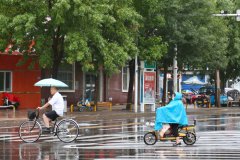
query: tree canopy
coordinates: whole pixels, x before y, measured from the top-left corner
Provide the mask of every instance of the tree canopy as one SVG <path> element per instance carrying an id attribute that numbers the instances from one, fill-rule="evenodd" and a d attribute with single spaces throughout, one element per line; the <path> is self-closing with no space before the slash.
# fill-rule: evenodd
<path id="1" fill-rule="evenodd" d="M 224 82 L 229 79 L 233 79 L 233 80 L 237 79 L 240 75 L 240 64 L 239 66 L 240 58 L 240 46 L 239 48 L 240 40 L 240 25 L 238 21 L 237 22 L 235 17 L 228 17 L 230 18 L 225 18 L 227 21 L 229 32 L 228 37 L 229 39 L 227 49 L 227 56 L 228 60 L 227 67 L 221 70 L 222 72 L 222 77 L 224 78 Z M 236 13 L 236 10 L 240 8 L 240 2 L 238 1 L 231 0 L 227 1 L 223 1 L 220 7 L 224 9 L 222 10 L 228 11 L 228 13 Z"/>
<path id="2" fill-rule="evenodd" d="M 228 39 L 228 29 L 225 20 L 217 18 L 211 15 L 218 12 L 218 3 L 215 1 L 204 0 L 200 1 L 196 0 L 186 0 L 182 1 L 174 0 L 170 3 L 166 0 L 161 0 L 162 4 L 163 4 L 161 13 L 164 15 L 165 25 L 162 25 L 158 30 L 159 34 L 168 45 L 168 54 L 166 54 L 163 60 L 168 62 L 168 63 L 172 64 L 172 59 L 175 53 L 174 50 L 175 46 L 177 46 L 178 56 L 178 62 L 180 70 L 183 65 L 189 65 L 195 67 L 207 68 L 212 68 L 225 67 L 227 63 L 226 54 L 226 50 Z"/>
<path id="3" fill-rule="evenodd" d="M 44 68 L 57 68 L 63 59 L 70 63 L 79 62 L 82 64 L 84 70 L 96 70 L 101 64 L 107 72 L 112 73 L 116 71 L 138 52 L 142 60 L 156 60 L 161 59 L 164 55 L 164 59 L 173 57 L 174 53 L 173 50 L 176 44 L 178 48 L 178 55 L 179 64 L 186 64 L 213 68 L 217 67 L 222 68 L 226 67 L 228 63 L 227 58 L 228 35 L 229 29 L 233 32 L 231 35 L 238 34 L 234 24 L 227 25 L 228 20 L 221 18 L 212 16 L 213 13 L 219 12 L 220 9 L 231 9 L 231 11 L 237 8 L 238 2 L 233 0 L 224 0 L 218 1 L 210 0 L 185 0 L 181 1 L 175 0 L 171 1 L 171 3 L 167 0 L 144 0 L 140 1 L 136 0 L 88 0 L 84 1 L 80 0 L 46 0 L 42 1 L 34 0 L 2 0 L 0 8 L 0 31 L 1 33 L 0 48 L 2 52 L 10 43 L 12 48 L 8 51 L 18 50 L 23 53 L 30 54 L 37 54 L 39 64 Z M 235 48 L 229 46 L 228 53 Z M 34 41 L 34 46 L 29 47 Z M 233 64 L 232 60 L 229 64 Z"/>
<path id="4" fill-rule="evenodd" d="M 23 53 L 28 55 L 35 54 L 39 57 L 38 61 L 41 67 L 46 68 L 53 68 L 53 77 L 57 76 L 58 67 L 61 61 L 65 60 L 70 63 L 79 62 L 82 64 L 84 70 L 97 70 L 101 64 L 108 73 L 116 72 L 119 67 L 124 65 L 131 55 L 136 53 L 138 49 L 135 44 L 135 35 L 138 30 L 141 17 L 134 9 L 131 0 L 88 0 L 84 1 L 80 0 L 46 0 L 42 1 L 34 0 L 2 0 L 0 8 L 0 30 L 1 34 L 0 45 L 2 52 L 10 43 L 12 46 L 10 52 L 14 50 L 18 50 Z M 35 45 L 29 51 L 29 46 L 34 39 Z"/>
<path id="5" fill-rule="evenodd" d="M 35 59 L 42 68 L 51 68 L 53 77 L 56 77 L 59 65 L 64 61 L 70 63 L 79 62 L 85 71 L 97 71 L 101 66 L 109 74 L 117 72 L 121 66 L 125 65 L 128 61 L 133 60 L 134 55 L 138 54 L 140 59 L 150 61 L 155 60 L 164 62 L 171 66 L 175 45 L 178 49 L 178 62 L 180 70 L 186 64 L 196 68 L 197 67 L 204 69 L 209 68 L 210 70 L 219 69 L 224 73 L 225 77 L 234 79 L 240 75 L 239 68 L 240 55 L 239 42 L 239 25 L 234 18 L 218 17 L 211 16 L 221 10 L 226 10 L 230 13 L 235 13 L 240 6 L 240 2 L 236 0 L 181 0 L 183 1 L 175 0 L 170 1 L 166 0 L 79 0 L 2 0 L 0 7 L 0 51 L 10 53 L 15 50 L 24 54 L 26 59 L 31 55 L 37 55 Z"/>

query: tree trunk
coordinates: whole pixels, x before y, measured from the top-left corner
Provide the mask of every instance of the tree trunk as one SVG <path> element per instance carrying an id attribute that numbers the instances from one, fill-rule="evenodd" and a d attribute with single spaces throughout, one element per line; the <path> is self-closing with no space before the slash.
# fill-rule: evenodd
<path id="1" fill-rule="evenodd" d="M 44 68 L 42 69 L 41 70 L 41 79 L 45 79 L 46 77 L 46 69 Z"/>
<path id="2" fill-rule="evenodd" d="M 167 87 L 167 76 L 168 68 L 166 64 L 164 64 L 164 72 L 163 87 L 163 94 L 162 101 L 162 105 L 166 105 L 166 101 Z"/>
<path id="3" fill-rule="evenodd" d="M 99 78 L 96 74 L 95 82 L 95 86 L 94 99 L 94 103 L 96 106 L 99 98 Z"/>
<path id="4" fill-rule="evenodd" d="M 223 72 L 225 71 L 221 71 L 220 73 L 221 81 L 220 80 L 221 84 L 220 82 L 221 93 L 225 94 L 223 93 L 225 93 L 225 88 L 227 80 L 225 77 L 227 77 L 225 73 Z"/>
<path id="5" fill-rule="evenodd" d="M 128 94 L 127 101 L 126 110 L 130 110 L 131 108 L 131 106 L 133 102 L 132 103 L 133 99 L 133 90 L 134 80 L 135 74 L 134 76 L 135 72 L 135 61 L 134 59 L 130 61 L 129 62 L 129 70 L 130 76 L 129 83 Z M 135 89 L 138 89 L 137 85 Z"/>
<path id="6" fill-rule="evenodd" d="M 45 104 L 47 102 L 49 93 L 49 88 L 47 87 L 41 87 L 41 99 L 44 99 L 44 102 L 43 101 L 41 105 L 43 105 L 43 103 Z M 43 79 L 47 78 L 46 75 L 46 69 L 42 69 L 41 72 L 41 79 Z"/>
<path id="7" fill-rule="evenodd" d="M 52 70 L 52 78 L 53 78 L 57 79 L 58 73 L 60 62 L 58 59 L 55 59 L 53 63 Z"/>
<path id="8" fill-rule="evenodd" d="M 215 75 L 215 105 L 216 107 L 220 107 L 221 106 L 220 101 L 220 79 L 219 70 L 216 70 Z"/>
<path id="9" fill-rule="evenodd" d="M 64 36 L 62 35 L 60 35 L 60 25 L 57 29 L 57 30 L 53 38 L 52 50 L 53 52 L 53 63 L 52 70 L 51 75 L 52 73 L 52 78 L 57 78 L 60 64 L 63 57 L 64 51 Z"/>

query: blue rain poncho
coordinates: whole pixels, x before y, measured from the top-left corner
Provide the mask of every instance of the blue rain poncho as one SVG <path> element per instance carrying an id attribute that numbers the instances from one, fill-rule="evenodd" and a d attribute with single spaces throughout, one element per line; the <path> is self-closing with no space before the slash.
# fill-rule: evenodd
<path id="1" fill-rule="evenodd" d="M 168 124 L 172 123 L 175 123 L 183 126 L 188 125 L 188 121 L 186 113 L 185 108 L 182 102 L 182 94 L 177 92 L 175 94 L 175 98 L 167 105 L 163 107 L 158 108 L 156 111 L 155 129 L 157 131 L 161 129 L 162 129 L 163 122 L 164 123 Z"/>

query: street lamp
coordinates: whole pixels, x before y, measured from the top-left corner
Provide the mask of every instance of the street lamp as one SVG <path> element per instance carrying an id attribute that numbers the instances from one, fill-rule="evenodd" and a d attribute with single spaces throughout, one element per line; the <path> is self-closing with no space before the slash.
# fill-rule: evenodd
<path id="1" fill-rule="evenodd" d="M 222 17 L 236 17 L 236 21 L 240 21 L 240 9 L 236 10 L 236 13 L 234 14 L 229 14 L 227 11 L 221 10 L 220 14 L 213 14 L 213 16 Z"/>

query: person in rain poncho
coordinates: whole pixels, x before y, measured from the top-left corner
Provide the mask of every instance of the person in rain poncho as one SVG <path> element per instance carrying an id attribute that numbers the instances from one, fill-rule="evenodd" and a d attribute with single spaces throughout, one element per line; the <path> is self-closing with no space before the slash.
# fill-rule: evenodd
<path id="1" fill-rule="evenodd" d="M 157 109 L 156 114 L 155 127 L 155 131 L 157 131 L 161 130 L 160 133 L 160 137 L 163 137 L 165 133 L 170 127 L 171 126 L 173 133 L 173 134 L 176 138 L 176 143 L 173 145 L 176 146 L 181 145 L 180 140 L 180 139 L 178 136 L 178 129 L 179 125 L 183 126 L 188 125 L 188 121 L 186 113 L 185 108 L 182 101 L 182 94 L 177 92 L 176 91 L 174 99 L 167 105 L 163 107 Z"/>

